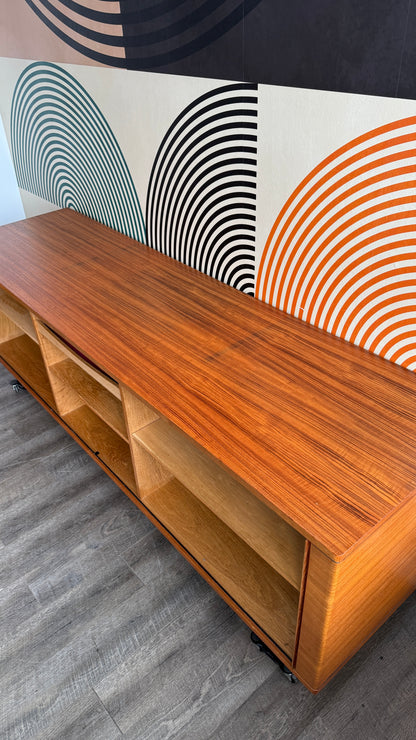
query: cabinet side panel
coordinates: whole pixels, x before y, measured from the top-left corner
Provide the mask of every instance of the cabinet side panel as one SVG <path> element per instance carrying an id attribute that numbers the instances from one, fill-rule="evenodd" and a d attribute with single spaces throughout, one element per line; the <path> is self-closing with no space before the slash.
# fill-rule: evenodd
<path id="1" fill-rule="evenodd" d="M 313 691 L 319 691 L 336 671 L 347 661 L 413 590 L 416 586 L 416 499 L 414 496 L 368 538 L 348 557 L 340 563 L 333 562 L 313 545 L 311 549 L 297 659 L 296 672 L 302 681 Z"/>

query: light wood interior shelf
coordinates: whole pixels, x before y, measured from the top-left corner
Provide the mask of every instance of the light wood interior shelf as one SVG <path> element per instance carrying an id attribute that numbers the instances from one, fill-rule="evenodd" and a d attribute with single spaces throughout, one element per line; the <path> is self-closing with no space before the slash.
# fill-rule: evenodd
<path id="1" fill-rule="evenodd" d="M 120 400 L 121 396 L 118 384 L 111 377 L 105 373 L 93 363 L 88 361 L 87 357 L 80 354 L 47 326 L 41 322 L 37 322 L 37 330 L 40 338 L 44 338 L 56 351 L 46 349 L 48 358 L 61 359 L 69 358 L 74 363 L 79 366 L 82 370 L 106 390 Z"/>
<path id="2" fill-rule="evenodd" d="M 173 480 L 147 496 L 144 503 L 149 509 L 202 566 L 225 590 L 231 597 L 290 657 L 293 653 L 300 593 L 204 505 L 189 491 L 177 481 Z"/>
<path id="3" fill-rule="evenodd" d="M 41 351 L 35 339 L 36 335 L 32 319 L 27 309 L 15 299 L 0 289 L 0 355 L 17 377 L 27 383 L 51 408 L 55 409 L 55 403 Z"/>
<path id="4" fill-rule="evenodd" d="M 14 297 L 0 287 L 0 312 L 4 314 L 7 317 L 26 334 L 37 343 L 38 341 L 32 318 L 29 310 L 18 301 Z"/>
<path id="5" fill-rule="evenodd" d="M 167 420 L 155 417 L 155 412 L 135 396 L 125 391 L 125 404 L 129 429 L 139 426 L 132 434 L 132 450 L 139 496 L 147 508 L 254 622 L 260 624 L 272 640 L 290 657 L 294 649 L 305 546 L 305 539 L 258 499 L 212 458 Z"/>
<path id="6" fill-rule="evenodd" d="M 119 386 L 115 381 L 72 347 L 42 322 L 36 321 L 36 327 L 58 410 L 63 420 L 85 444 L 92 454 L 107 466 L 133 493 L 137 491 Z"/>
<path id="7" fill-rule="evenodd" d="M 243 619 L 312 692 L 318 692 L 415 587 L 416 449 L 416 375 L 363 351 L 222 284 L 77 213 L 63 209 L 0 228 L 0 357 L 79 441 Z"/>
<path id="8" fill-rule="evenodd" d="M 83 405 L 61 416 L 65 422 L 87 445 L 93 452 L 133 493 L 136 488 L 130 453 L 129 445 L 87 406 Z"/>
<path id="9" fill-rule="evenodd" d="M 127 442 L 127 432 L 121 402 L 113 393 L 111 393 L 81 367 L 70 359 L 65 359 L 49 366 L 49 368 L 52 378 L 57 379 L 63 385 L 72 388 L 74 392 L 78 394 L 79 398 L 87 405 L 121 437 Z"/>
<path id="10" fill-rule="evenodd" d="M 11 368 L 19 376 L 51 407 L 55 409 L 55 404 L 48 378 L 39 347 L 29 336 L 23 334 L 1 344 L 0 350 L 1 355 Z"/>
<path id="11" fill-rule="evenodd" d="M 304 556 L 305 540 L 302 536 L 233 477 L 210 456 L 201 449 L 176 427 L 163 419 L 159 419 L 133 433 L 133 438 L 147 450 L 206 506 L 293 586 L 300 590 Z"/>

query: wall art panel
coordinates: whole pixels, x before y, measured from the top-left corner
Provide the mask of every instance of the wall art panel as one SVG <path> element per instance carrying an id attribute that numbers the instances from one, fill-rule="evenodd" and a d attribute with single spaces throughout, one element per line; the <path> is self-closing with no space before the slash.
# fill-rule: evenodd
<path id="1" fill-rule="evenodd" d="M 262 0 L 182 0 L 178 2 L 167 1 L 155 3 L 138 3 L 133 0 L 120 0 L 127 64 L 130 69 L 154 70 L 200 76 L 209 76 L 226 79 L 242 79 L 243 69 L 243 21 L 250 12 Z"/>
<path id="2" fill-rule="evenodd" d="M 402 51 L 400 66 L 400 73 L 398 78 L 397 91 L 397 96 L 405 98 L 416 98 L 416 77 L 415 73 L 416 65 L 416 4 L 414 0 L 409 1 L 407 17 L 406 33 Z"/>
<path id="3" fill-rule="evenodd" d="M 200 270 L 250 294 L 254 294 L 257 149 L 257 86 L 242 83 L 226 84 L 194 78 L 186 84 L 186 78 L 71 65 L 64 67 L 52 63 L 36 62 L 23 67 L 6 60 L 5 67 L 13 71 L 15 81 L 10 109 L 10 141 L 19 184 L 32 214 L 39 198 L 39 211 L 47 210 L 50 203 L 75 209 Z"/>
<path id="4" fill-rule="evenodd" d="M 416 105 L 413 101 L 311 90 L 185 77 L 86 65 L 61 65 L 6 59 L 0 60 L 0 108 L 13 155 L 26 213 L 66 204 L 140 239 L 163 252 L 309 322 L 413 370 L 416 366 Z"/>
<path id="5" fill-rule="evenodd" d="M 415 3 L 408 0 L 294 0 L 287 2 L 263 0 L 250 15 L 244 29 L 245 53 L 245 79 L 272 84 L 374 95 L 416 97 L 416 83 L 413 66 L 408 68 L 402 65 L 404 50 L 410 55 L 416 53 L 416 30 Z"/>
<path id="6" fill-rule="evenodd" d="M 0 114 L 2 118 L 7 142 L 11 154 L 10 120 L 12 103 L 14 90 L 19 76 L 28 65 L 27 59 L 16 59 L 0 57 Z M 24 216 L 29 217 L 57 209 L 59 206 L 19 187 L 16 180 L 16 185 L 18 188 L 24 211 Z M 14 162 L 11 157 L 15 179 L 16 177 Z"/>
<path id="7" fill-rule="evenodd" d="M 122 152 L 107 122 L 92 98 L 82 85 L 68 72 L 54 64 L 35 62 L 27 67 L 18 79 L 14 92 L 11 113 L 11 146 L 18 182 L 21 188 L 63 207 L 72 208 L 141 241 L 145 241 L 145 231 L 144 222 L 136 190 Z"/>
<path id="8" fill-rule="evenodd" d="M 149 183 L 146 219 L 149 245 L 220 280 L 254 295 L 255 227 L 257 151 L 257 90 L 255 85 L 234 84 L 218 88 L 198 98 L 185 109 L 172 124 L 162 142 L 156 155 Z"/>
<path id="9" fill-rule="evenodd" d="M 0 42 L 4 40 L 3 55 L 38 58 L 50 61 L 100 64 L 138 70 L 149 70 L 226 79 L 242 79 L 244 70 L 243 43 L 244 19 L 261 0 L 168 0 L 156 2 L 148 0 L 121 0 L 117 2 L 94 0 L 16 0 L 12 3 L 3 0 L 3 30 Z"/>
<path id="10" fill-rule="evenodd" d="M 416 105 L 411 103 L 311 92 L 305 97 L 298 92 L 261 87 L 259 155 L 259 225 L 259 257 L 256 288 L 256 296 L 295 316 L 411 369 L 416 368 Z M 286 172 L 288 155 L 292 172 L 289 194 L 286 186 L 279 188 L 279 175 Z M 279 136 L 272 145 L 272 129 L 279 114 L 285 116 L 287 122 L 280 127 Z M 271 208 L 273 191 L 277 194 L 275 215 L 268 221 L 265 211 L 266 200 Z M 299 137 L 297 147 L 286 148 L 295 135 Z M 314 142 L 313 152 L 308 148 L 310 140 Z M 281 135 L 286 128 L 288 139 Z"/>
<path id="11" fill-rule="evenodd" d="M 52 31 L 44 21 L 39 17 L 25 0 L 0 0 L 0 10 L 1 14 L 0 27 L 0 56 L 14 58 L 18 58 L 34 60 L 39 59 L 46 61 L 55 61 L 65 63 L 69 62 L 81 64 L 100 64 L 96 61 L 86 58 L 84 54 L 78 52 Z M 119 6 L 118 2 L 105 4 Z M 96 0 L 96 4 L 102 4 L 100 0 Z"/>
<path id="12" fill-rule="evenodd" d="M 289 3 L 269 0 L 120 0 L 0 0 L 2 19 L 0 27 L 0 53 L 9 56 L 115 67 L 203 77 L 386 96 L 416 98 L 414 63 L 416 55 L 416 3 L 408 0 L 293 0 Z"/>

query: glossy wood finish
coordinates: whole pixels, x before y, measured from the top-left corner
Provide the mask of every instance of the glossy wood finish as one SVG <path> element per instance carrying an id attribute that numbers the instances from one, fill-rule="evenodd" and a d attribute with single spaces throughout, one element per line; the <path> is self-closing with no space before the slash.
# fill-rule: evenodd
<path id="1" fill-rule="evenodd" d="M 414 494 L 416 437 L 415 378 L 412 374 L 298 322 L 72 212 L 57 212 L 0 230 L 0 280 L 15 293 L 0 312 L 0 358 L 13 365 L 45 405 L 57 403 L 61 422 L 220 594 L 312 691 L 317 691 L 415 586 Z M 9 243 L 24 255 L 15 274 L 10 271 Z M 33 315 L 39 346 L 31 337 Z M 42 371 L 45 389 L 37 378 Z"/>
<path id="2" fill-rule="evenodd" d="M 332 558 L 339 560 L 416 489 L 416 380 L 414 374 L 283 314 L 71 211 L 58 211 L 1 228 L 0 240 L 1 284 L 40 315 L 53 319 L 53 328 L 117 380 L 125 383 L 243 480 L 268 504 Z"/>
<path id="3" fill-rule="evenodd" d="M 401 507 L 397 513 L 383 527 L 379 528 L 342 563 L 334 563 L 315 547 L 311 547 L 296 667 L 296 671 L 311 691 L 319 691 L 333 675 L 385 620 L 416 588 L 416 499 L 413 497 Z"/>

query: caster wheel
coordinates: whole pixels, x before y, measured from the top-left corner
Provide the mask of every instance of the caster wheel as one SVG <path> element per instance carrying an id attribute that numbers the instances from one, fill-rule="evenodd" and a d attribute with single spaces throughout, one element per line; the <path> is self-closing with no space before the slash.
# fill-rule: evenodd
<path id="1" fill-rule="evenodd" d="M 18 380 L 15 380 L 11 381 L 12 390 L 16 393 L 22 392 L 26 391 L 26 389 Z"/>
<path id="2" fill-rule="evenodd" d="M 289 681 L 291 683 L 297 683 L 298 680 L 294 674 L 290 670 L 263 642 L 253 631 L 251 637 L 252 642 L 256 645 L 260 652 L 262 652 L 266 655 L 277 664 L 282 672 Z"/>

